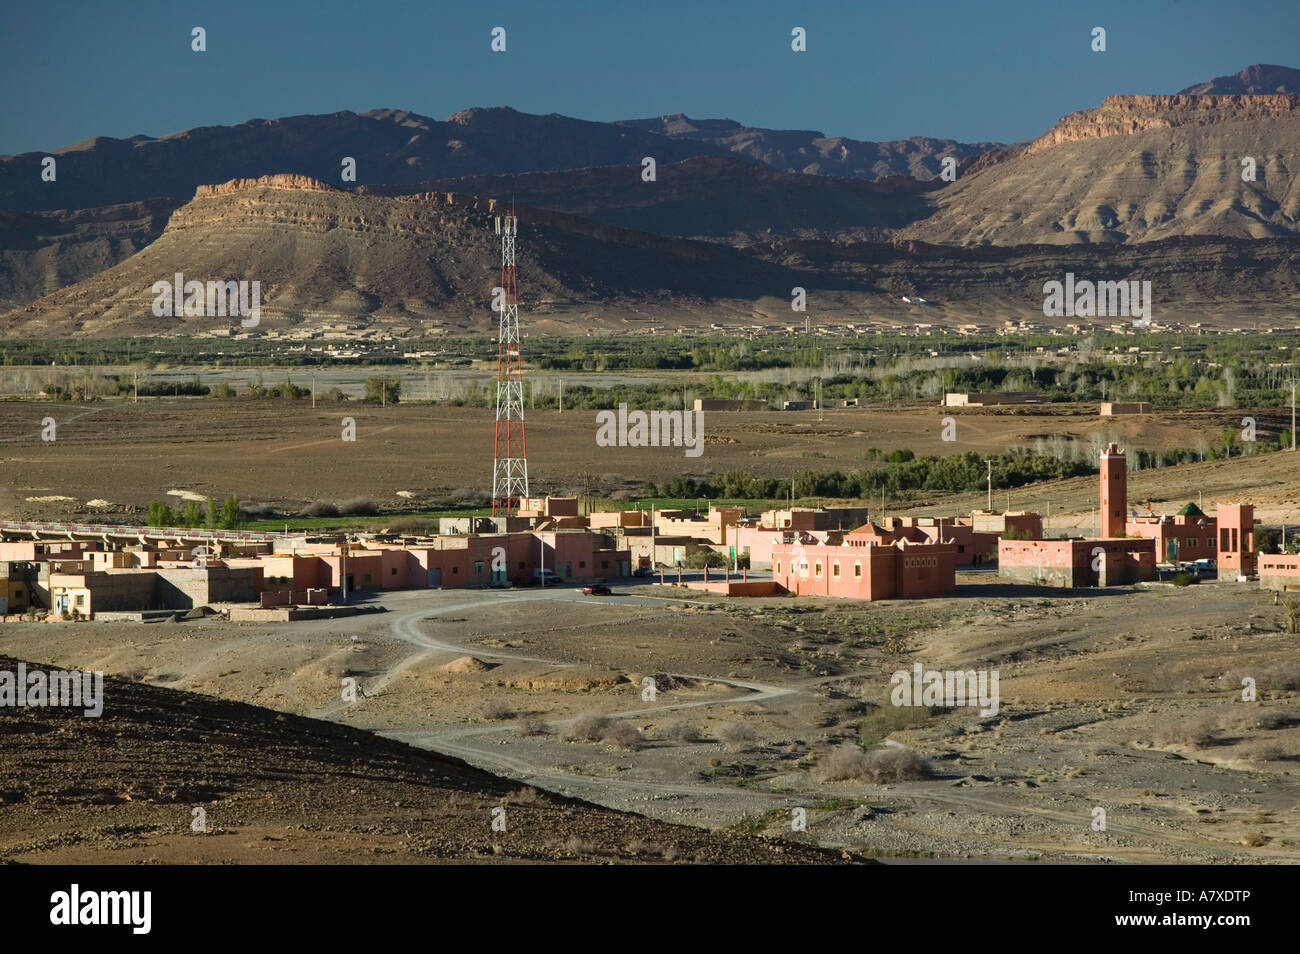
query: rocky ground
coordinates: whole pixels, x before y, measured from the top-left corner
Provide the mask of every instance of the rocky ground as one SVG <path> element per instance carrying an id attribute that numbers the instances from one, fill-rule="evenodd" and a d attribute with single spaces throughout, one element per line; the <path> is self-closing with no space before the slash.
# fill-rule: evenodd
<path id="1" fill-rule="evenodd" d="M 985 574 L 965 574 L 954 599 L 863 604 L 818 599 L 720 600 L 652 586 L 619 586 L 613 598 L 586 598 L 572 590 L 394 592 L 377 601 L 387 612 L 352 619 L 272 625 L 222 623 L 10 625 L 0 628 L 0 651 L 57 665 L 100 669 L 136 680 L 335 721 L 456 757 L 514 780 L 614 808 L 718 832 L 755 833 L 889 859 L 1186 861 L 1200 863 L 1300 861 L 1300 677 L 1284 608 L 1247 583 L 1074 592 L 1002 585 Z M 890 675 L 920 662 L 927 669 L 998 670 L 1000 712 L 986 717 L 969 708 L 899 708 L 889 702 Z M 1257 699 L 1243 702 L 1241 679 L 1255 679 Z M 357 680 L 356 702 L 341 698 L 344 679 Z M 889 761 L 902 748 L 917 753 L 918 762 Z"/>

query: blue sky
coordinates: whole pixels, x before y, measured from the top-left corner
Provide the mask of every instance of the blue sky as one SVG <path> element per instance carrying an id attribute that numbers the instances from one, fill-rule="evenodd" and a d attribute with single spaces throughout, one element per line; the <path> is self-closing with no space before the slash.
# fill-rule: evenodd
<path id="1" fill-rule="evenodd" d="M 787 3 L 662 0 L 577 2 L 392 2 L 365 0 L 175 2 L 7 0 L 0 12 L 0 154 L 51 149 L 94 136 L 154 135 L 253 118 L 389 107 L 440 117 L 470 106 L 509 105 L 524 111 L 607 121 L 681 111 L 698 118 L 729 117 L 747 124 L 880 140 L 920 135 L 1015 142 L 1041 133 L 1064 113 L 1094 105 L 1111 93 L 1167 92 L 1259 62 L 1300 67 L 1300 2 L 1263 0 L 1244 6 L 1188 0 L 945 2 L 925 0 Z M 808 52 L 792 53 L 789 34 L 796 25 L 807 29 Z M 1089 50 L 1092 27 L 1107 28 L 1108 52 Z M 507 53 L 490 52 L 490 30 L 507 28 Z M 193 26 L 207 29 L 207 53 L 190 51 Z"/>

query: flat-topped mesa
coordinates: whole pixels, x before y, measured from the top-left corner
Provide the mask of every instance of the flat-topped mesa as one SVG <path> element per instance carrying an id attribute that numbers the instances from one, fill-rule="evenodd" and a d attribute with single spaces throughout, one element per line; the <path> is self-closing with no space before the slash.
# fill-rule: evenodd
<path id="1" fill-rule="evenodd" d="M 1140 133 L 1148 129 L 1204 126 L 1258 120 L 1300 119 L 1300 94 L 1206 95 L 1110 95 L 1098 106 L 1066 115 L 1053 128 L 1024 148 L 1020 155 L 1031 155 L 1062 143 Z"/>
<path id="2" fill-rule="evenodd" d="M 275 174 L 253 179 L 244 178 L 234 179 L 221 184 L 197 186 L 194 199 L 226 195 L 257 188 L 272 188 L 290 190 L 326 192 L 340 191 L 322 181 L 308 176 L 297 174 Z"/>

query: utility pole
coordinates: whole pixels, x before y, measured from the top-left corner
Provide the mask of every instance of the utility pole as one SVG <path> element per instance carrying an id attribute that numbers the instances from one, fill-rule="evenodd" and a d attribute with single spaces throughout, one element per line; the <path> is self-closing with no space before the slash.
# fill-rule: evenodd
<path id="1" fill-rule="evenodd" d="M 987 476 L 988 490 L 988 510 L 990 514 L 993 510 L 992 487 L 992 459 L 986 459 L 987 468 L 988 472 Z"/>
<path id="2" fill-rule="evenodd" d="M 316 376 L 314 372 L 312 375 L 312 408 L 315 409 L 316 407 Z"/>
<path id="3" fill-rule="evenodd" d="M 1291 450 L 1295 451 L 1297 446 L 1296 441 L 1296 381 L 1294 378 L 1291 383 Z"/>
<path id="4" fill-rule="evenodd" d="M 348 539 L 345 532 L 340 547 L 341 562 L 340 560 L 340 577 L 342 600 L 346 606 L 348 598 L 346 563 L 348 552 Z"/>

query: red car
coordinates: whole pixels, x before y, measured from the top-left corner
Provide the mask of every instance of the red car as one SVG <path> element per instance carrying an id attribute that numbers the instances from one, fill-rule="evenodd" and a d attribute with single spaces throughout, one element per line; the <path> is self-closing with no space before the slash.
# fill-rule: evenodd
<path id="1" fill-rule="evenodd" d="M 609 586 L 602 584 L 596 584 L 584 587 L 582 591 L 584 595 L 612 595 L 612 591 Z"/>

